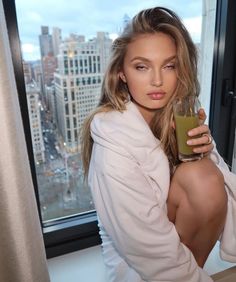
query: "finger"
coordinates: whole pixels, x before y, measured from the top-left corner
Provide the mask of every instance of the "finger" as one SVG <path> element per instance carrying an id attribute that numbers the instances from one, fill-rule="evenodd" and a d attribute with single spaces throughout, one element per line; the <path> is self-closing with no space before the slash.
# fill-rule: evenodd
<path id="1" fill-rule="evenodd" d="M 189 132 L 188 130 L 188 136 L 192 137 L 193 136 L 197 136 L 197 135 L 205 133 L 210 134 L 210 130 L 208 126 L 209 125 L 203 124 L 199 126 L 190 130 Z"/>
<path id="2" fill-rule="evenodd" d="M 201 137 L 206 137 L 208 141 L 207 142 L 206 144 L 211 144 L 213 141 L 213 136 L 212 138 L 211 134 L 207 133 L 209 134 L 205 133 L 201 135 L 203 136 Z"/>
<path id="3" fill-rule="evenodd" d="M 207 117 L 207 116 L 203 108 L 202 108 L 200 109 L 199 109 L 198 113 L 199 123 L 202 124 L 204 123 Z"/>
<path id="4" fill-rule="evenodd" d="M 209 135 L 207 134 L 205 135 L 204 135 L 200 137 L 187 140 L 187 144 L 191 146 L 205 145 L 209 145 Z"/>
<path id="5" fill-rule="evenodd" d="M 213 150 L 214 146 L 213 144 L 209 144 L 209 145 L 198 146 L 198 147 L 193 148 L 193 152 L 196 153 L 202 153 L 206 154 L 209 153 Z"/>

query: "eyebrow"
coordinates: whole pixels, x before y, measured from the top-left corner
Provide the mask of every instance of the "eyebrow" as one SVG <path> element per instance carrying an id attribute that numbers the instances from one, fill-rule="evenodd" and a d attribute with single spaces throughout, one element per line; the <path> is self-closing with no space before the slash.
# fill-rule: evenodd
<path id="1" fill-rule="evenodd" d="M 136 60 L 147 61 L 145 62 L 150 62 L 150 60 L 148 58 L 140 56 L 137 56 L 133 58 L 132 57 L 131 62 L 132 62 Z M 165 59 L 164 59 L 163 63 L 165 63 L 174 59 L 176 59 L 176 55 L 171 55 L 173 56 L 170 56 Z"/>

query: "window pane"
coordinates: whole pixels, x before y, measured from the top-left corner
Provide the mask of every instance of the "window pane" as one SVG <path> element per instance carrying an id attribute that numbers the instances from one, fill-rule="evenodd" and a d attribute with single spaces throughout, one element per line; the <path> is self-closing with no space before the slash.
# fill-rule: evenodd
<path id="1" fill-rule="evenodd" d="M 109 57 L 112 41 L 120 32 L 133 15 L 144 8 L 154 7 L 158 1 L 96 1 L 75 0 L 68 2 L 61 0 L 54 1 L 38 0 L 33 1 L 21 0 L 16 0 L 16 5 L 19 31 L 22 48 L 23 62 L 29 114 L 41 209 L 42 217 L 44 222 L 77 214 L 83 214 L 95 209 L 90 192 L 83 180 L 83 172 L 80 154 L 79 132 L 84 119 L 95 107 L 99 100 L 102 81 Z M 179 1 L 162 0 L 159 5 L 173 9 L 183 20 L 200 52 L 201 44 L 202 0 L 194 1 L 183 0 Z M 206 94 L 209 102 L 210 93 L 208 90 Z"/>

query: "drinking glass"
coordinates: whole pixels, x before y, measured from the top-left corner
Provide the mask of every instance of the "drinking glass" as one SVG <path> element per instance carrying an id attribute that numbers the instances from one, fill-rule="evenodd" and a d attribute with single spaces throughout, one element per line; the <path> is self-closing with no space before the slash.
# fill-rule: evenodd
<path id="1" fill-rule="evenodd" d="M 196 96 L 187 96 L 177 100 L 173 104 L 173 109 L 175 124 L 176 137 L 177 141 L 178 153 L 178 157 L 180 161 L 185 162 L 197 160 L 201 159 L 204 155 L 201 153 L 194 153 L 193 150 L 194 146 L 189 146 L 186 141 L 193 138 L 196 138 L 196 136 L 192 137 L 188 136 L 187 132 L 192 129 L 199 126 L 198 110 L 200 109 L 200 102 Z"/>

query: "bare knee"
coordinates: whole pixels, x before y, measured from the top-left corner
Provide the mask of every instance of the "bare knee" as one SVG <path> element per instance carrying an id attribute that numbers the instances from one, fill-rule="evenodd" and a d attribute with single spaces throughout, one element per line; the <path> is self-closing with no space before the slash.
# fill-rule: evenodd
<path id="1" fill-rule="evenodd" d="M 227 200 L 227 196 L 224 185 L 224 179 L 222 174 L 216 166 L 211 160 L 204 158 L 205 159 L 195 162 L 183 163 L 177 168 L 175 173 L 173 177 L 170 189 L 170 199 L 175 199 L 176 206 L 179 206 L 184 197 L 188 201 L 190 206 L 196 211 L 196 216 L 204 220 L 208 221 L 217 216 L 224 215 L 226 214 Z"/>

